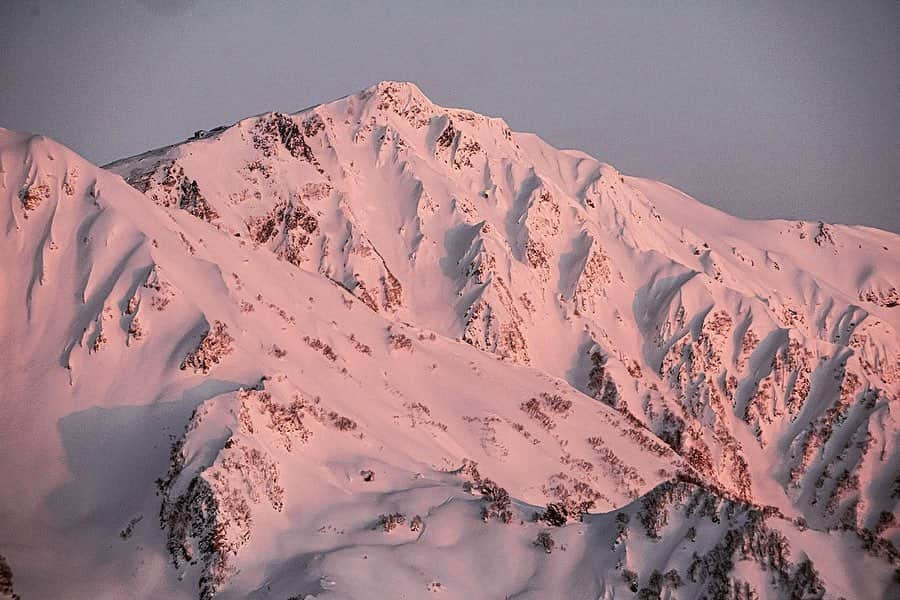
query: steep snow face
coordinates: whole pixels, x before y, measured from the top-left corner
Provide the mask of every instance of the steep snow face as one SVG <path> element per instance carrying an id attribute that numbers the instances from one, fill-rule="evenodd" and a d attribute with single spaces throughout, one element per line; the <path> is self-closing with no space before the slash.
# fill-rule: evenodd
<path id="1" fill-rule="evenodd" d="M 209 598 L 229 583 L 238 598 L 263 584 L 270 568 L 348 545 L 394 545 L 397 537 L 373 532 L 381 516 L 403 511 L 410 523 L 417 512 L 423 532 L 430 512 L 453 502 L 474 521 L 459 524 L 458 536 L 485 520 L 510 522 L 552 502 L 574 517 L 586 510 L 610 510 L 631 501 L 687 466 L 674 453 L 613 410 L 539 370 L 509 364 L 414 324 L 388 320 L 346 289 L 174 206 L 159 207 L 115 176 L 92 166 L 50 140 L 3 131 L 4 201 L 3 272 L 9 283 L 2 296 L 4 409 L 3 447 L 18 449 L 2 456 L 1 541 L 20 593 L 41 597 L 117 595 L 137 584 L 146 594 Z M 34 539 L 25 539 L 14 523 L 32 524 Z"/>
<path id="2" fill-rule="evenodd" d="M 533 135 L 512 133 L 502 120 L 434 105 L 411 83 L 384 82 L 357 94 L 292 115 L 272 112 L 181 144 L 109 166 L 161 205 L 178 207 L 255 246 L 265 247 L 296 267 L 325 275 L 389 318 L 412 322 L 517 363 L 530 364 L 639 419 L 706 476 L 741 497 L 761 499 L 828 525 L 843 523 L 872 529 L 897 501 L 874 488 L 848 483 L 864 471 L 894 471 L 896 411 L 890 408 L 900 389 L 899 299 L 900 247 L 896 236 L 875 230 L 818 223 L 748 222 L 726 216 L 660 183 L 628 177 L 584 154 L 552 148 Z"/>
<path id="3" fill-rule="evenodd" d="M 471 597 L 610 597 L 629 591 L 648 597 L 876 597 L 890 593 L 898 557 L 897 398 L 900 391 L 900 238 L 878 230 L 810 223 L 738 221 L 659 183 L 628 177 L 582 153 L 554 149 L 533 135 L 512 133 L 502 120 L 432 104 L 412 83 L 384 82 L 357 94 L 294 114 L 268 113 L 99 169 L 50 140 L 0 130 L 0 192 L 3 208 L 0 375 L 6 386 L 0 446 L 18 450 L 0 455 L 0 552 L 0 592 L 35 597 L 363 598 L 379 585 L 387 595 Z"/>

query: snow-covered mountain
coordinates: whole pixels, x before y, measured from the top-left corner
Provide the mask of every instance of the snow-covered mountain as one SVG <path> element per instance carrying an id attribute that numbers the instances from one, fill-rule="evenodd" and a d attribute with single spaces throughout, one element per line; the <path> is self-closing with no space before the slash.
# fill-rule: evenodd
<path id="1" fill-rule="evenodd" d="M 876 229 L 803 222 L 739 220 L 712 209 L 661 183 L 627 176 L 581 152 L 555 149 L 533 135 L 512 132 L 502 120 L 433 104 L 411 83 L 383 82 L 357 94 L 293 114 L 267 113 L 99 169 L 48 138 L 0 130 L 0 195 L 3 199 L 0 310 L 0 407 L 0 594 L 30 598 L 592 598 L 880 598 L 900 594 L 898 404 L 900 387 L 900 237 Z"/>

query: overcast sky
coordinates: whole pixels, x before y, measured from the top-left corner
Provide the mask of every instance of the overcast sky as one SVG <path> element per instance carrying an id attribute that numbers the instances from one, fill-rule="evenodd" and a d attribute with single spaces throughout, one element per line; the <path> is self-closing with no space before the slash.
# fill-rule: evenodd
<path id="1" fill-rule="evenodd" d="M 162 0 L 0 0 L 0 126 L 49 134 L 99 164 L 183 139 L 193 132 L 269 110 L 293 111 L 354 92 L 382 79 L 414 80 L 435 102 L 504 117 L 513 129 L 535 132 L 557 146 L 582 149 L 628 173 L 665 181 L 738 216 L 819 219 L 900 229 L 900 1 L 720 2 L 329 2 Z"/>

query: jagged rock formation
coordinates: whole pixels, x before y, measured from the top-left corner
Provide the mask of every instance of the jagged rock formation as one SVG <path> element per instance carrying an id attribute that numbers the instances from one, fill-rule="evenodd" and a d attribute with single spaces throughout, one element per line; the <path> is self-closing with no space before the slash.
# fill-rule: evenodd
<path id="1" fill-rule="evenodd" d="M 57 597 L 61 591 L 40 567 L 82 575 L 69 597 L 96 597 L 128 589 L 147 597 L 366 597 L 375 581 L 413 597 L 436 590 L 449 597 L 605 597 L 632 592 L 643 598 L 874 597 L 896 593 L 898 476 L 897 401 L 900 387 L 898 236 L 870 229 L 817 223 L 743 222 L 710 209 L 660 183 L 628 177 L 580 152 L 556 150 L 532 135 L 511 132 L 502 120 L 433 104 L 412 83 L 384 82 L 356 94 L 294 114 L 269 113 L 98 169 L 50 140 L 4 131 L 0 137 L 4 233 L 0 266 L 12 284 L 0 297 L 0 376 L 6 383 L 4 447 L 29 449 L 0 459 L 9 486 L 0 491 L 0 548 L 16 565 L 16 590 L 26 597 Z M 46 523 L 37 543 L 25 543 L 9 523 Z"/>

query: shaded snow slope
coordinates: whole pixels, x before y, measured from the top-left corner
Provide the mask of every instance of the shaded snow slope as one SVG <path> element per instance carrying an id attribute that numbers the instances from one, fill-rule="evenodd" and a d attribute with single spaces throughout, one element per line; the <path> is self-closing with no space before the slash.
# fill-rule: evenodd
<path id="1" fill-rule="evenodd" d="M 49 139 L 0 131 L 0 219 L 3 225 L 0 368 L 4 388 L 0 467 L 0 548 L 21 597 L 143 597 L 362 598 L 379 588 L 392 597 L 597 598 L 640 592 L 644 597 L 878 597 L 896 591 L 898 478 L 897 399 L 900 388 L 900 238 L 874 229 L 782 221 L 748 222 L 726 216 L 658 182 L 628 177 L 582 153 L 554 149 L 533 135 L 512 133 L 502 120 L 434 105 L 411 83 L 383 82 L 367 90 L 296 114 L 268 113 L 99 169 Z"/>

